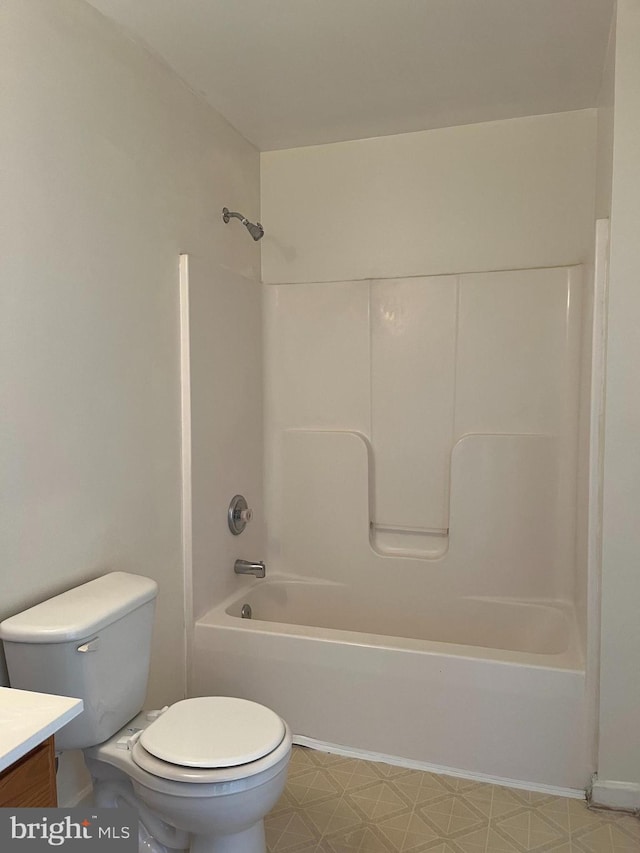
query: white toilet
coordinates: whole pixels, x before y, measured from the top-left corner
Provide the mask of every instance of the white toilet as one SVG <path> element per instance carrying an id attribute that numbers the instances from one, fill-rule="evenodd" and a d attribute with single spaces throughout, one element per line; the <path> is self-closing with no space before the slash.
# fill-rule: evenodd
<path id="1" fill-rule="evenodd" d="M 150 853 L 188 849 L 193 853 L 266 853 L 263 818 L 276 803 L 284 788 L 291 751 L 291 731 L 275 712 L 258 704 L 233 697 L 206 697 L 183 700 L 163 710 L 140 713 L 146 692 L 157 584 L 148 578 L 116 571 L 71 590 L 0 623 L 11 685 L 16 688 L 82 698 L 85 711 L 56 735 L 56 750 L 81 748 L 94 781 L 95 804 L 99 806 L 129 805 L 137 809 L 140 819 L 140 850 Z"/>

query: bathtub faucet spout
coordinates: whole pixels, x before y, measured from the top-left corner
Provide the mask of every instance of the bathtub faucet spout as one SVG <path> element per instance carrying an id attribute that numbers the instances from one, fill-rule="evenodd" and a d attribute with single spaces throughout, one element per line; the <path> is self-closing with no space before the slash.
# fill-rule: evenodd
<path id="1" fill-rule="evenodd" d="M 251 574 L 258 578 L 265 578 L 266 567 L 264 562 L 252 562 L 241 559 L 236 559 L 234 566 L 234 572 L 237 574 Z"/>

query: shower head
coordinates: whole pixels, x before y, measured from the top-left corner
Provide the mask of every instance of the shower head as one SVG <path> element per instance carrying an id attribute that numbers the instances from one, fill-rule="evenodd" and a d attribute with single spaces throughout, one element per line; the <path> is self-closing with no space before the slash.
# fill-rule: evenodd
<path id="1" fill-rule="evenodd" d="M 249 221 L 245 220 L 243 223 L 251 235 L 255 242 L 259 240 L 264 236 L 264 230 L 261 224 L 259 223 L 254 224 Z"/>
<path id="2" fill-rule="evenodd" d="M 237 212 L 231 212 L 228 208 L 224 207 L 222 211 L 223 219 L 225 223 L 229 222 L 231 218 L 235 218 L 239 219 L 249 232 L 254 240 L 257 241 L 261 239 L 264 235 L 264 230 L 262 226 L 259 222 L 255 224 L 246 219 L 243 215 Z"/>

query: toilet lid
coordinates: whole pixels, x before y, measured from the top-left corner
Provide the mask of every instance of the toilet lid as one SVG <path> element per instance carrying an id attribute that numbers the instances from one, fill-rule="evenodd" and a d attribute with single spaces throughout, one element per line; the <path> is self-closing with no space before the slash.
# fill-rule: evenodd
<path id="1" fill-rule="evenodd" d="M 182 766 L 200 768 L 215 768 L 230 767 L 254 761 L 273 751 L 282 741 L 285 734 L 285 725 L 278 715 L 262 705 L 243 699 L 228 697 L 203 697 L 179 701 L 170 707 L 147 728 L 141 733 L 140 742 L 145 750 L 163 761 Z"/>

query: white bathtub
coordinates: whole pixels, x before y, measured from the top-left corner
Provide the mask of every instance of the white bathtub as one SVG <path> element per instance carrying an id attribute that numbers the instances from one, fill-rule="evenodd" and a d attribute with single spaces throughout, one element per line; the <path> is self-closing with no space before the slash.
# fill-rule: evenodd
<path id="1" fill-rule="evenodd" d="M 561 604 L 480 598 L 432 598 L 419 603 L 395 591 L 393 603 L 381 601 L 378 595 L 331 582 L 300 581 L 275 577 L 258 582 L 206 614 L 195 625 L 192 694 L 230 694 L 252 699 L 272 707 L 288 721 L 299 742 L 317 741 L 473 775 L 512 780 L 534 786 L 581 789 L 588 783 L 584 718 L 584 675 L 572 609 Z M 243 603 L 251 605 L 253 619 L 239 618 Z"/>

